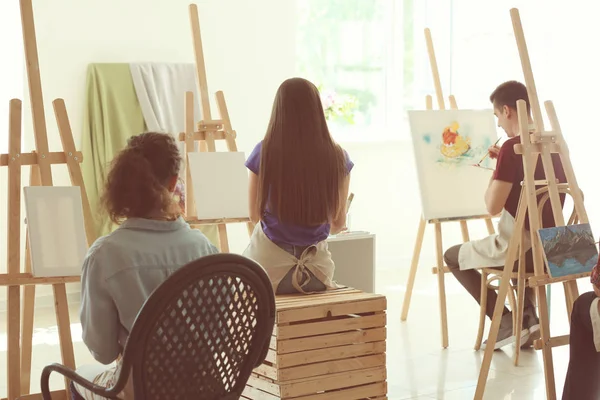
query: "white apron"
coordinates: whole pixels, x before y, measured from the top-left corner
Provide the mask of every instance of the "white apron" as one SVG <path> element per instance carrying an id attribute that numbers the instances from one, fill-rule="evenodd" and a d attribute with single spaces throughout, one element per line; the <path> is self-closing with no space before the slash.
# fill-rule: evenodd
<path id="1" fill-rule="evenodd" d="M 334 289 L 341 288 L 331 280 L 334 274 L 335 266 L 328 248 L 328 242 L 322 241 L 305 249 L 299 259 L 286 251 L 274 243 L 264 234 L 261 223 L 257 223 L 255 227 L 248 246 L 242 255 L 253 260 L 262 266 L 266 271 L 270 278 L 275 293 L 279 284 L 292 268 L 297 267 L 292 277 L 292 284 L 296 290 L 302 293 L 308 293 L 301 287 L 300 282 L 309 281 L 303 277 L 308 276 L 307 269 L 315 275 L 315 277 L 325 285 L 327 289 Z"/>
<path id="2" fill-rule="evenodd" d="M 483 268 L 500 266 L 504 266 L 510 241 L 514 231 L 515 220 L 510 213 L 503 209 L 498 224 L 498 233 L 479 240 L 471 241 L 464 243 L 460 248 L 458 258 L 459 266 L 460 270 L 478 269 Z M 524 232 L 524 239 L 525 251 L 528 251 L 531 247 L 529 232 Z"/>
<path id="3" fill-rule="evenodd" d="M 598 302 L 600 301 L 600 298 L 596 297 L 592 302 L 590 308 L 590 315 L 592 324 L 593 336 L 596 351 L 600 353 L 600 318 L 598 306 Z"/>
<path id="4" fill-rule="evenodd" d="M 121 370 L 121 359 L 119 356 L 115 366 L 107 368 L 107 366 L 97 365 L 88 365 L 80 367 L 76 371 L 77 373 L 89 381 L 97 385 L 105 387 L 112 387 L 116 382 Z M 127 400 L 134 400 L 132 376 L 130 375 L 127 383 L 124 389 L 118 397 L 118 399 Z M 105 398 L 97 395 L 77 384 L 75 386 L 77 391 L 85 400 L 104 400 Z"/>

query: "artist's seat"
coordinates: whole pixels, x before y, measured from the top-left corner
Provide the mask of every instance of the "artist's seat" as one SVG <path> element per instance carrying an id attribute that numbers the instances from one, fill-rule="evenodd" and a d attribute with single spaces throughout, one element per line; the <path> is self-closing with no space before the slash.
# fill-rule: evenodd
<path id="1" fill-rule="evenodd" d="M 532 270 L 533 264 L 530 269 L 526 267 L 526 263 L 533 263 L 533 260 L 520 251 L 519 263 L 517 271 L 512 272 L 510 276 L 511 281 L 517 279 L 517 285 L 510 283 L 508 294 L 509 303 L 512 310 L 513 322 L 513 335 L 515 335 L 515 349 L 513 357 L 514 364 L 518 365 L 520 350 L 520 334 L 524 316 L 525 292 L 526 288 L 529 287 L 529 279 L 535 276 L 535 272 L 526 272 L 526 269 Z M 485 325 L 487 301 L 487 289 L 498 290 L 501 283 L 503 272 L 503 268 L 482 268 L 480 312 L 480 318 L 477 338 L 475 345 L 475 350 L 479 350 L 481 346 Z M 538 208 L 540 223 L 543 224 L 543 214 L 541 211 L 549 200 L 547 189 L 538 189 L 538 194 L 543 194 L 538 203 Z M 563 213 L 568 216 L 568 220 L 567 225 L 575 224 L 579 221 L 573 204 L 571 213 L 567 213 L 568 207 L 563 207 Z M 572 193 L 563 186 L 558 186 L 558 192 L 567 195 L 566 199 L 572 198 Z M 493 283 L 497 281 L 497 286 Z M 550 288 L 548 285 L 548 292 Z"/>
<path id="2" fill-rule="evenodd" d="M 517 348 L 520 348 L 520 334 L 521 329 L 517 329 L 522 325 L 523 317 L 525 289 L 528 287 L 527 280 L 535 274 L 532 273 L 516 271 L 511 274 L 511 280 L 517 280 L 517 284 L 511 283 L 508 295 L 509 303 L 512 310 L 517 311 L 512 313 L 513 321 L 513 335 L 515 335 Z M 482 275 L 481 282 L 480 316 L 478 332 L 476 342 L 474 348 L 478 351 L 481 347 L 486 320 L 487 300 L 487 290 L 490 289 L 498 291 L 503 273 L 502 269 L 496 268 L 483 268 L 481 271 Z M 493 283 L 498 281 L 498 285 Z M 517 363 L 516 357 L 514 362 Z"/>
<path id="3" fill-rule="evenodd" d="M 385 399 L 387 394 L 386 351 L 386 315 L 387 301 L 385 296 L 363 292 L 349 288 L 306 295 L 301 294 L 277 296 L 276 301 L 277 306 L 276 327 L 271 340 L 269 352 L 263 364 L 254 370 L 241 399 L 292 399 L 296 400 L 313 399 Z"/>
<path id="4" fill-rule="evenodd" d="M 114 387 L 103 388 L 86 381 L 71 370 L 59 364 L 50 365 L 43 370 L 41 384 L 44 399 L 50 400 L 48 381 L 51 372 L 56 371 L 100 396 L 114 398 L 123 390 L 131 374 L 136 399 L 186 399 L 195 398 L 227 400 L 239 398 L 253 369 L 261 365 L 268 352 L 275 319 L 275 299 L 268 276 L 262 267 L 247 258 L 232 254 L 217 254 L 204 257 L 188 264 L 177 271 L 158 287 L 147 300 L 136 319 L 123 354 L 121 373 Z"/>

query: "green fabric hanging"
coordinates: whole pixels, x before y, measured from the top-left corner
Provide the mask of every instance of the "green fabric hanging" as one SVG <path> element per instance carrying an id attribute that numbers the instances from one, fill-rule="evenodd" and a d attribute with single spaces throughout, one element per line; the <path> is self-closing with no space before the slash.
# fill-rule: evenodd
<path id="1" fill-rule="evenodd" d="M 87 71 L 86 100 L 81 148 L 83 156 L 82 171 L 87 193 L 95 220 L 93 221 L 98 237 L 108 234 L 117 228 L 102 209 L 99 202 L 110 163 L 116 154 L 126 146 L 128 138 L 146 131 L 146 126 L 136 93 L 131 75 L 129 64 L 121 63 L 103 63 L 101 64 L 90 64 Z M 218 233 L 217 226 L 201 226 L 200 229 L 212 243 L 218 246 Z"/>
<path id="2" fill-rule="evenodd" d="M 82 136 L 82 151 L 84 158 L 82 165 L 83 176 L 87 192 L 95 219 L 94 223 L 98 236 L 106 235 L 116 228 L 102 209 L 99 202 L 107 172 L 111 161 L 118 152 L 125 147 L 129 137 L 144 132 L 146 127 L 131 76 L 128 64 L 107 63 L 109 64 L 90 64 L 87 72 L 86 103 Z"/>

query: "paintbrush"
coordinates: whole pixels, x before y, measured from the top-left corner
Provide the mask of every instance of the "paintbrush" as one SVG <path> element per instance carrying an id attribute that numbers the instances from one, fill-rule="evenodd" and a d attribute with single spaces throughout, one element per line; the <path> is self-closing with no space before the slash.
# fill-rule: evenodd
<path id="1" fill-rule="evenodd" d="M 347 200 L 346 211 L 347 214 L 349 210 L 354 197 L 354 193 L 350 193 L 350 194 Z"/>
<path id="2" fill-rule="evenodd" d="M 485 159 L 485 158 L 489 156 L 489 152 L 488 150 L 477 164 L 473 164 L 473 166 L 479 167 L 487 169 L 491 169 L 492 168 L 481 167 L 481 165 L 480 165 Z M 493 146 L 496 146 L 499 142 L 502 139 L 500 138 L 502 137 L 498 138 L 496 142 L 495 142 Z"/>

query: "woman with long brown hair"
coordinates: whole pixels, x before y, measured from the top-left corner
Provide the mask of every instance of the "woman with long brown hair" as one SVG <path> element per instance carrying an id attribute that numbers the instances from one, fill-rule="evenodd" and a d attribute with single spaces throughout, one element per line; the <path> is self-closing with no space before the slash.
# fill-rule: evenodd
<path id="1" fill-rule="evenodd" d="M 81 281 L 82 299 L 80 314 L 84 342 L 96 360 L 105 365 L 113 362 L 119 358 L 136 316 L 150 293 L 178 268 L 194 260 L 218 251 L 199 230 L 192 229 L 181 216 L 181 208 L 173 199 L 181 164 L 181 158 L 174 139 L 170 134 L 145 133 L 129 139 L 127 147 L 115 157 L 106 180 L 102 202 L 111 219 L 121 226 L 112 233 L 99 239 L 91 246 L 84 261 Z M 99 385 L 110 387 L 117 376 L 118 362 L 116 367 L 112 368 L 87 366 L 77 371 L 83 376 Z M 76 384 L 73 399 L 91 399 L 100 398 Z M 133 399 L 132 387 L 129 382 L 122 394 L 124 399 Z"/>
<path id="2" fill-rule="evenodd" d="M 244 255 L 260 263 L 268 272 L 277 294 L 321 291 L 336 287 L 332 279 L 335 266 L 328 250 L 326 240 L 330 233 L 338 233 L 346 228 L 346 199 L 348 195 L 350 172 L 354 165 L 346 153 L 332 138 L 328 129 L 318 89 L 310 82 L 301 78 L 292 78 L 283 82 L 276 93 L 271 117 L 264 140 L 257 144 L 246 163 L 250 173 L 249 195 L 251 220 L 257 225 Z"/>

